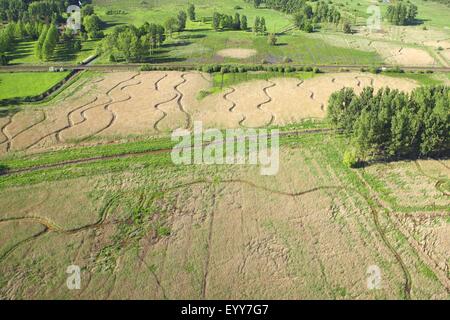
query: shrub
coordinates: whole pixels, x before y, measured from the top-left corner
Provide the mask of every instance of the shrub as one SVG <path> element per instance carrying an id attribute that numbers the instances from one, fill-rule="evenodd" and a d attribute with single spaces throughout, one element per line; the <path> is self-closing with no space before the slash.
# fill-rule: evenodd
<path id="1" fill-rule="evenodd" d="M 223 74 L 231 72 L 230 71 L 230 69 L 228 67 L 224 66 L 222 68 L 221 66 L 220 73 L 221 73 Z"/>
<path id="2" fill-rule="evenodd" d="M 342 161 L 345 166 L 349 168 L 353 168 L 357 167 L 359 162 L 356 155 L 356 151 L 353 149 L 349 150 L 347 150 L 344 152 L 343 159 Z"/>

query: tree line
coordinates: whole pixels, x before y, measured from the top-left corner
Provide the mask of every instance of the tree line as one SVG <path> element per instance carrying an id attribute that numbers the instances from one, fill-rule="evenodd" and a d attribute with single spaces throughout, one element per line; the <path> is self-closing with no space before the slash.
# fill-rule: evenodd
<path id="1" fill-rule="evenodd" d="M 67 7 L 70 2 L 63 0 L 40 0 L 42 1 L 34 0 L 0 0 L 0 20 L 8 22 L 16 22 L 20 20 L 25 21 L 33 21 L 38 20 L 42 22 L 48 23 L 53 20 L 57 20 L 61 19 L 63 13 L 65 13 Z"/>
<path id="2" fill-rule="evenodd" d="M 231 15 L 222 14 L 214 11 L 212 19 L 212 26 L 215 31 L 228 29 L 231 30 L 248 30 L 248 23 L 247 16 L 243 15 L 242 16 L 238 13 L 235 13 L 234 17 Z"/>
<path id="3" fill-rule="evenodd" d="M 366 87 L 359 96 L 350 88 L 345 88 L 331 95 L 328 104 L 328 117 L 333 125 L 350 135 L 350 148 L 343 157 L 347 165 L 354 165 L 360 161 L 365 161 L 373 159 L 390 159 L 413 158 L 447 154 L 450 150 L 450 89 L 446 86 L 431 86 L 417 88 L 409 94 L 388 88 L 384 88 L 375 93 L 373 87 Z"/>
<path id="4" fill-rule="evenodd" d="M 414 24 L 416 17 L 418 13 L 418 9 L 417 6 L 409 2 L 405 3 L 400 1 L 389 5 L 387 9 L 386 16 L 389 22 L 395 25 L 409 25 Z"/>

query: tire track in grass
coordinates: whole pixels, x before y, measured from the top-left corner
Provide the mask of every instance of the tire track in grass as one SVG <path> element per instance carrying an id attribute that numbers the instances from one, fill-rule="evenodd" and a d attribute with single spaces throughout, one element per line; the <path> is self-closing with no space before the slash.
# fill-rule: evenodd
<path id="1" fill-rule="evenodd" d="M 156 91 L 160 91 L 159 88 L 159 83 L 163 80 L 168 77 L 168 75 L 166 72 L 162 77 L 155 82 L 154 87 Z"/>
<path id="2" fill-rule="evenodd" d="M 267 82 L 271 84 L 267 86 L 262 89 L 262 90 L 264 94 L 267 98 L 267 100 L 257 104 L 256 109 L 264 113 L 269 114 L 271 118 L 270 119 L 266 124 L 259 126 L 259 128 L 269 126 L 273 123 L 275 119 L 275 115 L 272 112 L 268 111 L 262 109 L 262 106 L 269 103 L 273 101 L 272 97 L 268 94 L 268 89 L 275 87 L 277 84 L 267 79 L 266 82 Z M 244 126 L 244 122 L 248 119 L 247 118 L 244 114 L 244 118 L 239 122 L 239 125 L 245 128 L 252 128 L 245 125 Z"/>
<path id="3" fill-rule="evenodd" d="M 69 124 L 61 128 L 53 131 L 41 137 L 36 141 L 24 149 L 24 150 L 28 150 L 36 145 L 44 139 L 53 135 L 55 135 L 56 140 L 57 139 L 59 138 L 59 133 L 64 130 L 70 128 L 70 123 L 67 123 Z M 112 97 L 110 95 L 111 91 L 112 91 L 120 85 L 126 82 L 131 80 L 135 77 L 139 75 L 139 73 L 134 76 L 126 80 L 122 81 L 117 84 L 106 93 L 110 98 L 110 101 L 112 101 Z M 91 109 L 95 107 L 103 106 L 105 104 L 101 104 L 97 106 L 93 106 Z M 87 139 L 86 137 L 84 140 Z"/>
<path id="4" fill-rule="evenodd" d="M 154 130 L 160 133 L 163 131 L 158 128 L 159 123 L 166 118 L 168 114 L 163 110 L 159 108 L 160 106 L 171 102 L 175 100 L 178 96 L 176 93 L 173 97 L 168 100 L 155 104 L 154 108 L 159 111 L 163 114 L 161 118 L 156 121 L 153 126 Z"/>
<path id="5" fill-rule="evenodd" d="M 181 79 L 182 77 L 183 81 L 175 86 L 174 85 L 174 90 L 176 91 L 178 95 L 177 102 L 179 108 L 181 112 L 185 114 L 186 118 L 186 124 L 185 129 L 190 129 L 192 124 L 192 121 L 191 116 L 185 109 L 181 101 L 184 97 L 184 94 L 177 88 L 180 86 L 186 83 L 187 81 L 188 80 L 184 77 L 189 73 L 185 73 L 181 74 Z"/>
<path id="6" fill-rule="evenodd" d="M 40 110 L 43 114 L 43 119 L 29 126 L 17 133 L 9 139 L 7 148 L 7 152 L 8 152 L 13 139 L 17 137 L 21 134 L 25 132 L 42 123 L 48 119 L 47 114 L 44 109 L 43 111 L 42 109 Z M 95 84 L 103 81 L 106 79 L 103 77 L 100 78 L 92 82 L 92 84 Z M 65 101 L 70 95 L 63 98 L 62 101 Z M 81 86 L 86 83 L 81 83 L 77 88 Z M 75 109 L 79 109 L 83 107 L 84 106 L 80 107 Z"/>
<path id="7" fill-rule="evenodd" d="M 386 236 L 385 231 L 380 224 L 378 211 L 372 203 L 375 200 L 376 205 L 383 208 L 383 205 L 377 199 L 371 199 L 366 195 L 362 193 L 358 190 L 351 187 L 346 187 L 338 185 L 325 185 L 297 192 L 290 192 L 272 189 L 264 186 L 258 185 L 254 182 L 242 179 L 225 179 L 218 182 L 205 179 L 200 179 L 160 190 L 161 193 L 166 193 L 183 188 L 201 184 L 214 184 L 218 183 L 231 184 L 243 184 L 267 192 L 279 195 L 291 197 L 297 197 L 324 190 L 350 190 L 362 196 L 368 204 L 370 208 L 372 217 L 376 228 L 383 242 L 398 262 L 404 274 L 405 279 L 404 290 L 405 298 L 411 299 L 411 276 L 407 268 L 400 255 L 394 247 L 389 241 Z M 68 230 L 67 231 L 56 228 L 54 224 L 46 222 L 42 223 L 42 220 L 36 220 L 36 222 L 43 224 L 46 228 L 44 234 L 48 232 L 71 233 L 75 233 L 89 229 L 101 227 L 106 219 L 108 211 L 107 207 L 100 219 L 93 224 L 74 229 Z M 205 262 L 205 272 L 202 285 L 202 297 L 206 298 L 209 257 Z M 22 217 L 20 218 L 12 218 L 0 220 L 2 222 L 32 219 L 39 219 L 34 217 Z M 213 220 L 211 218 L 208 240 L 209 245 L 211 244 Z M 367 187 L 367 182 L 358 173 L 358 177 Z M 26 240 L 27 242 L 37 238 L 37 235 Z M 24 241 L 16 245 L 15 248 L 19 247 Z M 0 260 L 1 263 L 4 259 L 5 255 Z M 209 253 L 210 246 L 207 248 Z M 108 204 L 110 206 L 111 200 Z"/>
<path id="8" fill-rule="evenodd" d="M 227 110 L 231 113 L 234 113 L 234 110 L 237 106 L 236 102 L 230 99 L 229 96 L 230 95 L 236 92 L 236 89 L 233 87 L 227 87 L 231 90 L 230 91 L 222 95 L 222 98 L 226 101 L 230 102 L 233 105 Z M 246 117 L 244 114 L 240 113 L 241 115 L 241 120 L 238 121 L 238 125 L 243 128 L 247 128 L 243 125 L 243 122 L 245 122 L 247 118 Z"/>
<path id="9" fill-rule="evenodd" d="M 129 95 L 128 96 L 128 97 L 122 100 L 114 101 L 104 106 L 103 109 L 111 114 L 112 117 L 109 123 L 103 128 L 93 134 L 82 140 L 85 140 L 101 133 L 107 129 L 111 127 L 117 118 L 117 117 L 116 113 L 112 110 L 111 111 L 110 106 L 119 103 L 131 100 L 133 96 Z M 133 86 L 136 86 L 142 83 L 141 81 L 136 82 L 138 83 L 126 85 L 120 88 L 120 91 L 122 91 L 126 88 Z M 129 79 L 129 81 L 133 80 L 141 74 L 140 72 L 139 72 Z M 111 97 L 111 99 L 115 99 L 113 98 Z"/>
<path id="10" fill-rule="evenodd" d="M 274 82 L 268 79 L 266 81 L 271 84 L 264 88 L 263 87 L 263 91 L 265 95 L 266 95 L 268 99 L 264 102 L 261 103 L 257 105 L 257 109 L 258 109 L 263 112 L 269 113 L 271 116 L 271 117 L 270 121 L 266 124 L 263 126 L 269 126 L 274 122 L 276 117 L 275 116 L 272 112 L 263 110 L 262 107 L 267 104 L 273 101 L 272 97 L 269 95 L 268 91 L 269 89 L 277 86 L 278 85 Z"/>
<path id="11" fill-rule="evenodd" d="M 11 124 L 13 116 L 10 116 L 8 113 L 8 121 L 2 126 L 0 131 L 4 136 L 6 139 L 6 140 L 0 143 L 1 144 L 7 143 L 6 150 L 6 152 L 8 152 L 10 148 L 10 139 L 5 130 L 7 126 Z"/>

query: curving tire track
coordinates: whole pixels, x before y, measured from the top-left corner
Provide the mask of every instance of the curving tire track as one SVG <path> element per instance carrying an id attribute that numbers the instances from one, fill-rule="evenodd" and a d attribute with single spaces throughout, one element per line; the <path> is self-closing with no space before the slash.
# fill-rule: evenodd
<path id="1" fill-rule="evenodd" d="M 236 107 L 237 106 L 235 102 L 227 97 L 230 95 L 236 92 L 236 89 L 233 87 L 229 87 L 231 90 L 228 92 L 224 94 L 223 94 L 222 98 L 227 101 L 231 103 L 232 105 L 228 110 L 229 112 L 233 112 L 233 111 Z"/>
<path id="2" fill-rule="evenodd" d="M 87 120 L 84 116 L 83 114 L 85 111 L 91 109 L 89 108 L 88 108 L 80 113 L 81 117 L 82 115 L 83 120 L 77 123 L 74 122 L 71 118 L 71 117 L 75 112 L 88 106 L 94 103 L 98 100 L 98 96 L 97 95 L 94 99 L 87 103 L 81 106 L 76 108 L 71 111 L 66 115 L 69 126 L 60 130 L 55 133 L 55 137 L 58 142 L 61 142 L 60 134 L 64 131 L 73 127 L 76 125 L 80 124 Z"/>
<path id="3" fill-rule="evenodd" d="M 108 93 L 108 95 L 112 101 L 111 102 L 104 105 L 103 109 L 111 114 L 112 117 L 109 123 L 103 128 L 90 135 L 83 139 L 84 140 L 85 140 L 101 133 L 113 125 L 117 117 L 117 116 L 114 111 L 111 110 L 110 107 L 112 105 L 123 102 L 128 101 L 132 99 L 132 96 L 130 95 L 126 98 L 122 100 L 120 100 L 114 101 L 114 98 L 109 94 L 113 91 L 111 89 Z M 126 88 L 134 86 L 136 86 L 142 83 L 141 81 L 136 82 L 138 83 L 130 84 L 126 85 L 120 88 L 120 91 L 122 91 Z M 127 82 L 133 80 L 141 74 L 139 71 L 138 73 L 133 76 L 126 81 Z"/>
<path id="4" fill-rule="evenodd" d="M 154 130 L 161 133 L 163 131 L 158 128 L 159 123 L 167 117 L 167 112 L 159 108 L 161 105 L 169 103 L 175 100 L 178 96 L 176 93 L 173 97 L 168 100 L 158 103 L 154 105 L 154 108 L 159 111 L 163 114 L 161 118 L 156 121 L 153 126 Z"/>
<path id="5" fill-rule="evenodd" d="M 114 102 L 114 100 L 110 94 L 121 85 L 129 81 L 134 80 L 132 79 L 138 75 L 134 75 L 134 76 L 128 79 L 121 81 L 109 89 L 105 94 L 108 98 L 107 102 L 102 103 L 86 108 L 79 113 L 82 118 L 82 120 L 76 123 L 71 120 L 70 116 L 75 112 L 96 102 L 100 98 L 97 96 L 90 102 L 80 107 L 73 110 L 67 115 L 69 126 L 65 127 L 61 129 L 56 132 L 56 137 L 57 141 L 61 141 L 60 138 L 60 134 L 64 131 L 72 128 L 83 123 L 88 120 L 84 113 L 88 112 L 88 111 L 98 107 L 107 106 L 105 105 L 116 103 L 121 101 Z M 128 86 L 126 85 L 118 89 L 122 90 Z M 83 140 L 87 139 L 94 135 L 87 136 Z"/>
<path id="6" fill-rule="evenodd" d="M 11 145 L 10 139 L 8 135 L 5 130 L 7 126 L 11 124 L 13 116 L 9 116 L 8 114 L 8 119 L 7 123 L 6 123 L 2 126 L 0 130 L 2 134 L 7 139 L 0 143 L 1 144 L 7 143 L 6 150 L 6 152 L 8 152 L 10 148 L 10 143 Z"/>
<path id="7" fill-rule="evenodd" d="M 6 142 L 8 143 L 7 148 L 7 153 L 10 149 L 10 146 L 12 142 L 12 140 L 25 132 L 42 123 L 47 120 L 47 114 L 44 109 L 39 110 L 43 113 L 43 119 L 25 128 L 19 132 L 12 136 L 6 141 L 0 144 L 2 144 Z M 92 84 L 96 84 L 101 82 L 105 80 L 105 78 L 104 77 L 100 77 L 100 78 L 93 81 L 92 80 Z M 60 101 L 64 101 L 70 97 L 70 95 L 69 95 L 65 97 Z M 78 88 L 84 85 L 86 83 L 83 83 L 76 87 Z M 77 108 L 69 113 L 69 114 L 76 110 L 77 110 L 83 107 L 83 106 L 79 108 Z M 55 138 L 59 141 L 59 135 Z M 8 125 L 12 123 L 12 119 L 11 117 L 11 121 Z M 5 127 L 1 129 L 6 129 L 6 125 Z"/>
<path id="8" fill-rule="evenodd" d="M 159 88 L 159 83 L 163 80 L 168 77 L 168 75 L 166 72 L 162 77 L 155 82 L 154 87 L 156 91 L 160 91 Z"/>
<path id="9" fill-rule="evenodd" d="M 182 76 L 180 77 L 184 80 L 183 81 L 175 86 L 174 85 L 174 90 L 177 92 L 178 96 L 177 103 L 179 108 L 181 112 L 185 114 L 186 118 L 186 125 L 185 129 L 190 129 L 192 125 L 192 116 L 187 112 L 182 103 L 182 99 L 184 98 L 184 94 L 177 88 L 187 82 L 187 79 L 184 77 L 189 73 L 184 73 L 180 75 Z"/>
<path id="10" fill-rule="evenodd" d="M 260 111 L 270 115 L 270 120 L 265 124 L 258 127 L 261 128 L 266 126 L 270 126 L 275 120 L 275 116 L 272 112 L 261 109 L 263 108 L 261 107 L 273 101 L 272 97 L 268 94 L 268 89 L 275 87 L 277 85 L 276 83 L 269 80 L 265 80 L 271 84 L 267 86 L 262 89 L 263 93 L 267 96 L 267 100 L 260 103 L 255 107 Z M 239 123 L 240 126 L 247 128 L 252 128 L 244 125 L 245 120 L 247 119 L 245 115 L 244 116 L 244 117 Z"/>
<path id="11" fill-rule="evenodd" d="M 10 136 L 11 137 L 7 136 L 8 140 L 2 143 L 7 143 L 6 152 L 10 152 L 10 148 L 14 138 L 18 137 L 20 135 L 25 132 L 42 123 L 47 120 L 47 112 L 46 114 L 45 110 L 39 110 L 42 112 L 43 116 L 43 118 L 39 121 L 30 125 L 14 135 Z M 13 117 L 15 116 L 13 116 L 8 124 L 8 125 L 3 128 L 5 130 L 4 133 L 6 136 L 6 129 L 11 123 L 12 125 Z"/>
<path id="12" fill-rule="evenodd" d="M 64 127 L 57 130 L 55 130 L 41 137 L 36 141 L 24 149 L 24 150 L 28 150 L 36 145 L 44 139 L 53 135 L 55 135 L 55 138 L 58 139 L 61 131 L 65 130 L 69 128 L 70 128 L 70 120 L 68 124 L 69 125 L 64 126 Z M 131 80 L 135 77 L 139 75 L 139 73 L 126 80 L 122 81 L 117 84 L 106 93 L 109 97 L 112 103 L 113 99 L 110 95 L 110 93 L 120 85 L 126 82 Z M 101 105 L 91 107 L 90 109 L 101 106 L 105 105 L 103 104 L 99 104 Z"/>

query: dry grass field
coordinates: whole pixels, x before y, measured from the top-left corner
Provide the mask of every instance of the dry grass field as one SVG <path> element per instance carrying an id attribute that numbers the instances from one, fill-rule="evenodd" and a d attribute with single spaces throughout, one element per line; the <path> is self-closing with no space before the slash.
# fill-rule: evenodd
<path id="1" fill-rule="evenodd" d="M 271 177 L 261 177 L 256 166 L 151 166 L 152 159 L 163 155 L 153 155 L 124 160 L 123 169 L 106 174 L 80 166 L 43 170 L 38 181 L 22 186 L 21 179 L 27 181 L 35 174 L 30 171 L 4 181 L 1 188 L 0 235 L 0 298 L 85 298 L 212 299 L 216 298 L 337 299 L 448 299 L 450 286 L 449 261 L 449 198 L 434 188 L 448 162 L 420 161 L 420 170 L 413 164 L 392 164 L 388 171 L 375 168 L 348 170 L 336 159 L 342 144 L 331 135 L 312 135 L 282 146 L 280 158 L 280 173 Z M 419 192 L 391 193 L 376 189 L 380 184 L 389 187 L 395 181 L 400 185 L 416 178 L 424 178 L 422 189 L 435 201 L 436 207 Z M 68 290 L 65 284 L 67 266 L 72 264 L 81 266 L 81 290 Z M 379 290 L 367 290 L 368 268 L 374 265 L 380 267 L 382 284 Z"/>
<path id="2" fill-rule="evenodd" d="M 0 153 L 30 150 L 43 150 L 89 139 L 113 140 L 122 137 L 137 135 L 159 135 L 168 133 L 177 128 L 191 128 L 193 121 L 202 121 L 205 127 L 232 128 L 242 127 L 255 128 L 271 125 L 285 125 L 295 123 L 305 119 L 321 119 L 325 117 L 328 98 L 333 92 L 345 87 L 354 88 L 358 93 L 366 86 L 372 86 L 377 90 L 382 87 L 410 91 L 418 85 L 414 80 L 395 78 L 379 75 L 356 73 L 342 73 L 318 75 L 312 79 L 300 80 L 293 78 L 278 78 L 241 83 L 200 100 L 196 98 L 199 92 L 212 86 L 209 75 L 195 72 L 169 72 L 120 72 L 106 73 L 92 79 L 67 99 L 55 102 L 45 107 L 25 107 L 20 111 L 7 117 L 3 117 L 1 125 L 2 140 L 0 144 Z"/>

